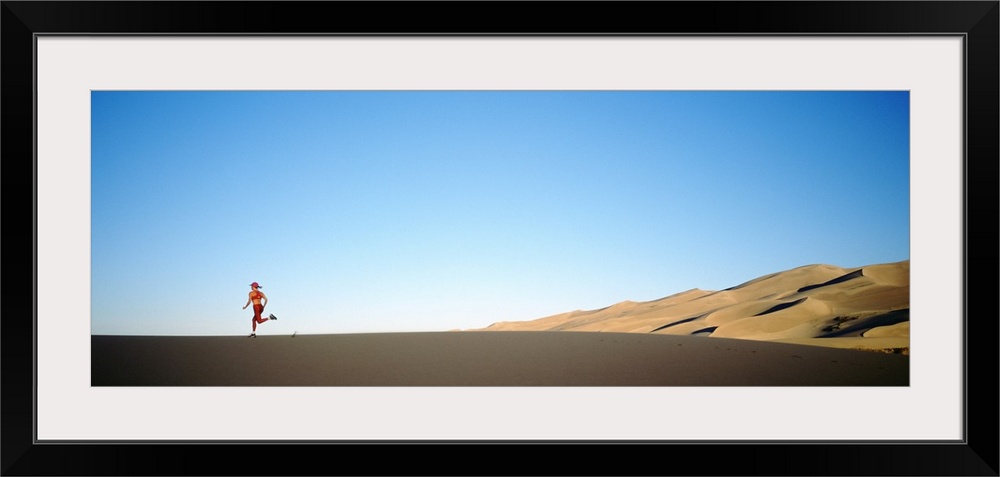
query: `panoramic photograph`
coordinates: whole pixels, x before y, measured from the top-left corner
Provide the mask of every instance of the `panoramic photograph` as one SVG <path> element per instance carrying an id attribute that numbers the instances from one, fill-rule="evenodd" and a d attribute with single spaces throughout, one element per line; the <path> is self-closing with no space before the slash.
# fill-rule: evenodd
<path id="1" fill-rule="evenodd" d="M 910 99 L 907 91 L 678 91 L 614 90 L 464 91 L 91 91 L 91 386 L 910 386 Z"/>

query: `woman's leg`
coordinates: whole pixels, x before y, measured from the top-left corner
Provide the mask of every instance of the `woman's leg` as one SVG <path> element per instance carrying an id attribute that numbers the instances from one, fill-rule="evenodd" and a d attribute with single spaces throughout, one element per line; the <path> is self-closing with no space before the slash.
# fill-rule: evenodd
<path id="1" fill-rule="evenodd" d="M 254 315 L 252 324 L 253 330 L 255 333 L 257 323 L 262 323 L 268 320 L 268 318 L 263 318 L 261 315 L 263 310 L 263 306 L 259 304 L 254 304 L 253 307 L 254 311 Z"/>

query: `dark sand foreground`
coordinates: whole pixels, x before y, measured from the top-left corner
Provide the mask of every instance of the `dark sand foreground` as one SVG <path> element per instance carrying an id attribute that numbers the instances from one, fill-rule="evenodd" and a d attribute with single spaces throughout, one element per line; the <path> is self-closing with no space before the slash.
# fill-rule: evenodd
<path id="1" fill-rule="evenodd" d="M 907 386 L 909 382 L 909 355 L 760 341 L 708 337 L 629 333 L 519 331 L 464 332 L 437 332 L 259 336 L 253 340 L 244 336 L 92 336 L 92 386 L 757 386 Z"/>

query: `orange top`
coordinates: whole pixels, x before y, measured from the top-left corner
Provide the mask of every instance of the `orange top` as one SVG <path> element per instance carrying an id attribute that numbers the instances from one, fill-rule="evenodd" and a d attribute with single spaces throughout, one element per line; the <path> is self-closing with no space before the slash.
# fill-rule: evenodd
<path id="1" fill-rule="evenodd" d="M 254 304 L 260 304 L 261 298 L 263 297 L 263 293 L 256 290 L 254 290 L 249 293 L 251 299 Z"/>

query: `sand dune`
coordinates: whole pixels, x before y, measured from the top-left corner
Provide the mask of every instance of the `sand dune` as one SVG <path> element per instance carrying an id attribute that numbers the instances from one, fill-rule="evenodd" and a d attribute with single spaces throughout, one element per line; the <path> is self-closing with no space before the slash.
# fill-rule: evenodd
<path id="1" fill-rule="evenodd" d="M 909 261 L 848 269 L 827 265 L 811 265 L 764 276 L 721 291 L 690 290 L 648 302 L 623 301 L 598 310 L 578 310 L 524 322 L 501 322 L 479 330 L 403 333 L 261 336 L 253 339 L 242 336 L 92 336 L 91 384 L 95 386 L 905 386 L 909 384 Z"/>
<path id="2" fill-rule="evenodd" d="M 625 301 L 597 310 L 580 310 L 527 321 L 495 323 L 478 331 L 571 331 L 643 333 L 782 342 L 817 346 L 902 353 L 909 354 L 909 260 L 848 269 L 824 264 L 810 265 L 766 275 L 720 291 L 691 290 L 648 302 Z"/>
<path id="3" fill-rule="evenodd" d="M 260 336 L 254 339 L 239 336 L 186 337 L 166 336 L 92 336 L 92 386 L 905 386 L 909 384 L 909 356 L 760 341 L 641 333 L 508 332 L 428 332 L 278 336 Z"/>

